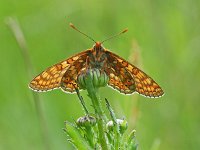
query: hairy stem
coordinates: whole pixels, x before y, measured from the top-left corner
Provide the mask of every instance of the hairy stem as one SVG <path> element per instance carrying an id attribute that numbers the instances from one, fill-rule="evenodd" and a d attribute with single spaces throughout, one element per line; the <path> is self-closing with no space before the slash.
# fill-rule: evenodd
<path id="1" fill-rule="evenodd" d="M 103 111 L 101 107 L 100 100 L 98 92 L 98 89 L 94 87 L 92 80 L 92 78 L 89 72 L 87 72 L 87 76 L 85 82 L 86 80 L 86 88 L 88 92 L 88 94 L 92 101 L 93 106 L 95 110 L 95 113 L 97 118 L 97 122 L 99 134 L 99 141 L 101 146 L 103 150 L 108 150 L 107 144 L 106 139 L 107 141 L 106 135 L 104 131 L 105 130 L 104 123 L 104 119 L 103 121 L 104 115 Z"/>

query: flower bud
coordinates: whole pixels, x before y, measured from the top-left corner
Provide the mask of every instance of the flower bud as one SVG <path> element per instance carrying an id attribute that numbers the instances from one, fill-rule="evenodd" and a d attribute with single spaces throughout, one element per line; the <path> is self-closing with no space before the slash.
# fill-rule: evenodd
<path id="1" fill-rule="evenodd" d="M 78 77 L 78 83 L 80 87 L 80 88 L 85 89 L 86 87 L 86 79 L 89 75 L 91 77 L 93 84 L 93 86 L 97 88 L 99 87 L 103 87 L 107 85 L 109 78 L 105 72 L 103 71 L 98 70 L 100 69 L 92 68 L 94 69 L 83 70 Z"/>
<path id="2" fill-rule="evenodd" d="M 123 134 L 126 130 L 128 128 L 128 124 L 126 120 L 118 119 L 116 119 L 117 125 L 118 123 L 120 133 Z M 109 131 L 113 131 L 114 127 L 113 121 L 109 121 L 106 125 L 106 126 Z"/>
<path id="3" fill-rule="evenodd" d="M 87 115 L 79 118 L 78 118 L 76 122 L 78 126 L 85 127 L 91 127 L 96 125 L 96 118 L 92 116 Z"/>

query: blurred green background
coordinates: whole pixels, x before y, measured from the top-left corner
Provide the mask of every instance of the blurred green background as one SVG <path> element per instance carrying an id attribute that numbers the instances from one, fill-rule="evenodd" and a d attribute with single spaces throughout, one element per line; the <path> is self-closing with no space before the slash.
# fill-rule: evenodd
<path id="1" fill-rule="evenodd" d="M 118 32 L 127 27 L 129 28 L 129 32 L 115 39 L 106 42 L 104 46 L 140 67 L 148 74 L 158 82 L 164 90 L 165 94 L 162 98 L 156 99 L 149 99 L 136 94 L 129 96 L 123 95 L 107 87 L 101 89 L 101 94 L 102 98 L 108 98 L 115 111 L 119 118 L 125 117 L 129 123 L 129 130 L 133 129 L 137 129 L 137 138 L 140 150 L 189 150 L 195 150 L 200 149 L 200 97 L 200 77 L 200 0 L 132 0 L 89 0 L 85 1 L 77 0 L 72 1 L 66 0 L 33 0 L 8 0 L 1 1 L 0 10 L 0 69 L 1 67 L 0 79 L 0 149 L 5 150 L 38 150 L 49 149 L 53 150 L 70 149 L 74 148 L 67 142 L 67 138 L 63 131 L 65 120 L 73 121 L 84 114 L 76 95 L 65 94 L 59 90 L 45 93 L 39 93 L 40 101 L 36 104 L 30 90 L 27 86 L 30 80 L 27 73 L 25 61 L 20 48 L 10 29 L 6 24 L 8 17 L 15 17 L 19 22 L 27 42 L 30 58 L 35 69 L 33 77 L 49 66 L 74 54 L 91 47 L 94 43 L 73 30 L 67 25 L 71 22 L 75 24 L 79 29 L 88 34 L 97 40 L 102 40 L 109 36 Z M 89 106 L 90 104 L 85 91 L 81 92 Z M 38 114 L 38 104 L 41 108 Z"/>

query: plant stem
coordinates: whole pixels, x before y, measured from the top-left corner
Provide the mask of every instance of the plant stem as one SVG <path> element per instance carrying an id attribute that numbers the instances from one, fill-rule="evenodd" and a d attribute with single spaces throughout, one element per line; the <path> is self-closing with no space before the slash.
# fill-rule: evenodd
<path id="1" fill-rule="evenodd" d="M 97 122 L 99 134 L 99 140 L 102 150 L 108 150 L 107 144 L 106 139 L 107 141 L 106 135 L 104 131 L 105 127 L 104 126 L 104 122 L 103 118 L 104 114 L 101 107 L 100 100 L 98 92 L 98 89 L 94 87 L 92 80 L 92 78 L 89 72 L 87 72 L 87 77 L 85 78 L 86 83 L 86 87 L 88 94 L 92 101 L 93 106 L 95 110 L 95 113 L 97 118 Z"/>
<path id="2" fill-rule="evenodd" d="M 86 115 L 90 114 L 89 113 L 85 105 L 85 103 L 82 96 L 81 97 L 80 93 L 78 89 L 75 89 L 77 93 L 79 99 L 84 110 Z"/>
<path id="3" fill-rule="evenodd" d="M 119 149 L 120 147 L 120 133 L 119 129 L 120 131 L 119 126 L 117 122 L 117 119 L 113 110 L 111 107 L 111 106 L 107 99 L 105 99 L 107 107 L 110 113 L 110 115 L 114 125 L 114 139 L 115 143 L 114 141 L 115 145 L 114 143 L 115 149 Z"/>

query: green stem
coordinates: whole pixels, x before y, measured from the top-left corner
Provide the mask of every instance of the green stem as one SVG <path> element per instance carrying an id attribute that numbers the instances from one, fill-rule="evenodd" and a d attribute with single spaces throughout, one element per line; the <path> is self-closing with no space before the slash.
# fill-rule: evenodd
<path id="1" fill-rule="evenodd" d="M 87 72 L 87 76 L 85 82 L 86 80 L 86 88 L 88 92 L 88 94 L 92 101 L 93 106 L 95 110 L 95 113 L 97 118 L 97 122 L 99 134 L 99 141 L 102 148 L 102 150 L 108 150 L 107 144 L 106 139 L 107 141 L 106 135 L 104 131 L 105 127 L 104 126 L 104 122 L 103 117 L 104 119 L 104 114 L 101 108 L 100 100 L 98 92 L 98 89 L 94 87 L 92 80 L 92 78 L 89 72 Z"/>
<path id="2" fill-rule="evenodd" d="M 117 119 L 113 110 L 111 107 L 111 106 L 107 99 L 105 99 L 107 107 L 110 113 L 110 115 L 114 125 L 114 139 L 115 143 L 114 141 L 115 149 L 119 149 L 120 147 L 120 134 L 119 129 L 120 131 L 119 126 L 117 123 Z"/>
<path id="3" fill-rule="evenodd" d="M 84 110 L 87 116 L 89 113 L 85 105 L 85 103 L 82 96 L 81 97 L 80 93 L 78 89 L 75 89 L 77 93 L 79 99 Z"/>

